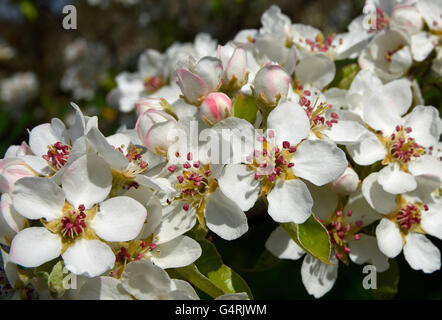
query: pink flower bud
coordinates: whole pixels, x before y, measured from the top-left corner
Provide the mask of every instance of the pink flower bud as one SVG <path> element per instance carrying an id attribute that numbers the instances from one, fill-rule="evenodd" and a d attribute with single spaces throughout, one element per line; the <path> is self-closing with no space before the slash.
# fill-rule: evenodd
<path id="1" fill-rule="evenodd" d="M 278 101 L 278 99 L 285 99 L 288 93 L 290 82 L 290 77 L 284 70 L 281 66 L 277 65 L 266 65 L 257 72 L 254 82 L 254 91 L 256 98 L 260 98 L 264 99 L 267 103 L 271 105 L 275 105 Z"/>
<path id="2" fill-rule="evenodd" d="M 246 80 L 247 73 L 246 66 L 247 62 L 246 53 L 244 49 L 238 46 L 233 53 L 227 64 L 225 75 L 227 81 L 231 81 L 235 78 L 238 84 L 243 84 Z"/>
<path id="3" fill-rule="evenodd" d="M 348 167 L 341 176 L 334 181 L 330 183 L 330 187 L 333 191 L 343 195 L 348 195 L 352 193 L 357 189 L 359 182 L 359 178 L 357 174 L 352 168 Z"/>
<path id="4" fill-rule="evenodd" d="M 36 175 L 32 169 L 23 161 L 19 158 L 13 157 L 8 157 L 0 160 L 0 193 L 5 193 L 12 192 L 15 182 L 24 177 L 30 177 Z"/>
<path id="5" fill-rule="evenodd" d="M 164 111 L 160 111 L 153 109 L 149 109 L 140 115 L 137 121 L 136 126 L 137 133 L 140 139 L 148 149 L 154 153 L 163 156 L 167 154 L 168 147 L 175 141 L 171 139 L 173 135 L 168 135 L 177 125 L 176 119 Z"/>
<path id="6" fill-rule="evenodd" d="M 218 122 L 230 116 L 232 109 L 232 102 L 230 98 L 225 94 L 220 92 L 216 92 L 208 95 L 203 101 L 200 107 L 200 113 L 201 117 L 204 121 L 210 125 L 213 125 Z"/>

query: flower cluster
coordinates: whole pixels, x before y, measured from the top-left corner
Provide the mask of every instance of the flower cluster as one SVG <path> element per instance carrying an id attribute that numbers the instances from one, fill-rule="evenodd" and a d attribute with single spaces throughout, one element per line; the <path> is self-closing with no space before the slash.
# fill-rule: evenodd
<path id="1" fill-rule="evenodd" d="M 340 263 L 372 264 L 379 273 L 389 270 L 391 260 L 402 252 L 411 268 L 428 273 L 441 269 L 440 251 L 425 235 L 442 239 L 442 163 L 440 138 L 442 122 L 437 109 L 424 103 L 415 69 L 425 63 L 429 72 L 441 73 L 441 49 L 442 7 L 430 0 L 420 0 L 405 4 L 394 1 L 367 0 L 363 15 L 353 20 L 346 33 L 325 35 L 313 27 L 294 23 L 274 5 L 262 15 L 260 29 L 243 30 L 223 46 L 206 34 L 198 35 L 194 43 L 174 44 L 164 53 L 149 49 L 140 56 L 137 72 L 117 75 L 117 87 L 109 95 L 109 101 L 125 112 L 136 110 L 138 120 L 131 129 L 124 127 L 107 137 L 99 130 L 97 117 L 86 117 L 74 103 L 75 116 L 69 128 L 58 118 L 29 130 L 29 141 L 9 148 L 0 163 L 0 189 L 1 193 L 0 238 L 3 266 L 9 284 L 7 295 L 13 298 L 128 299 L 199 299 L 194 286 L 215 298 L 230 299 L 254 298 L 243 279 L 234 271 L 222 276 L 215 274 L 229 267 L 211 270 L 205 261 L 220 258 L 210 240 L 215 237 L 230 241 L 242 236 L 249 230 L 248 217 L 259 211 L 279 225 L 270 235 L 263 247 L 280 259 L 303 259 L 301 271 L 302 281 L 308 293 L 318 298 L 330 291 L 336 280 Z M 227 287 L 220 279 L 225 276 L 236 277 L 240 289 Z M 62 272 L 76 277 L 75 288 L 67 286 Z"/>

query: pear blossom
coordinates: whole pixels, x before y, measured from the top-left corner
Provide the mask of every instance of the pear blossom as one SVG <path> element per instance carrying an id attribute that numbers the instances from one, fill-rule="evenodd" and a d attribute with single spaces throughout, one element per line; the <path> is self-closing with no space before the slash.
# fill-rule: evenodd
<path id="1" fill-rule="evenodd" d="M 227 165 L 218 180 L 222 192 L 236 203 L 244 211 L 251 209 L 259 197 L 266 196 L 269 203 L 268 213 L 276 222 L 288 222 L 303 223 L 310 215 L 313 201 L 305 184 L 300 178 L 308 180 L 317 185 L 324 185 L 339 177 L 345 170 L 346 162 L 344 153 L 331 142 L 304 140 L 310 134 L 310 123 L 304 110 L 298 105 L 290 102 L 286 102 L 276 107 L 269 115 L 267 125 L 270 135 L 258 137 L 264 144 L 262 150 L 255 150 L 249 159 L 249 163 Z M 325 158 L 329 166 L 323 167 L 318 161 L 319 157 L 323 162 Z M 274 144 L 272 144 L 272 137 L 274 133 Z"/>
<path id="2" fill-rule="evenodd" d="M 230 116 L 232 112 L 232 102 L 226 94 L 219 92 L 216 93 L 211 93 L 205 98 L 201 104 L 200 109 L 200 113 L 201 117 L 204 121 L 210 125 L 213 125 L 218 122 Z"/>
<path id="3" fill-rule="evenodd" d="M 116 197 L 106 200 L 111 188 L 111 174 L 109 166 L 100 158 L 91 154 L 87 154 L 74 161 L 65 172 L 62 177 L 62 188 L 50 179 L 36 177 L 22 178 L 17 183 L 12 196 L 13 205 L 19 214 L 30 220 L 42 219 L 42 227 L 32 227 L 26 228 L 17 233 L 12 241 L 9 254 L 11 261 L 25 267 L 36 267 L 61 255 L 68 270 L 76 274 L 92 277 L 102 274 L 113 267 L 115 260 L 115 256 L 110 247 L 103 241 L 126 241 L 135 238 L 140 232 L 146 217 L 146 208 L 131 197 Z"/>
<path id="4" fill-rule="evenodd" d="M 441 206 L 442 202 L 439 196 L 435 196 L 430 192 L 440 186 L 440 181 L 435 181 L 432 188 L 426 184 L 422 184 L 416 192 L 403 193 L 397 195 L 386 193 L 378 181 L 379 172 L 373 172 L 363 181 L 362 191 L 365 198 L 372 208 L 383 215 L 382 219 L 376 228 L 376 236 L 379 248 L 388 257 L 393 258 L 400 254 L 403 249 L 405 258 L 411 267 L 416 270 L 421 270 L 426 273 L 430 273 L 440 269 L 441 263 L 441 257 L 439 249 L 424 235 L 428 234 L 441 239 L 441 227 L 442 223 Z"/>

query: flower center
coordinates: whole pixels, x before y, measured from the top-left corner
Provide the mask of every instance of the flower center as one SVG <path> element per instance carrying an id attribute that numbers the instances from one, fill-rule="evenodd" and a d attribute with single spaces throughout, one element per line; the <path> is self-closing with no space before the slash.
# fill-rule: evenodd
<path id="1" fill-rule="evenodd" d="M 65 216 L 61 220 L 61 235 L 65 238 L 69 238 L 74 239 L 83 232 L 86 228 L 86 216 L 85 209 L 84 205 L 80 205 L 77 210 L 70 210 L 65 213 Z"/>
<path id="2" fill-rule="evenodd" d="M 160 254 L 160 250 L 157 249 L 157 245 L 153 240 L 157 241 L 160 239 L 153 239 L 153 236 L 151 236 L 146 239 L 142 240 L 134 240 L 124 243 L 119 244 L 114 250 L 116 258 L 116 265 L 113 271 L 110 272 L 110 276 L 119 278 L 124 270 L 125 265 L 130 262 L 134 261 L 138 261 L 144 258 L 148 258 L 154 255 Z"/>
<path id="3" fill-rule="evenodd" d="M 144 86 L 147 92 L 151 94 L 152 93 L 153 93 L 165 85 L 165 83 L 162 77 L 160 76 L 155 76 L 151 77 L 147 77 L 144 82 Z"/>
<path id="4" fill-rule="evenodd" d="M 408 136 L 407 134 L 413 130 L 410 127 L 406 127 L 397 125 L 395 131 L 390 137 L 386 138 L 380 135 L 377 136 L 384 145 L 387 150 L 387 154 L 382 162 L 383 166 L 384 165 L 395 162 L 398 163 L 403 171 L 407 171 L 407 163 L 412 160 L 416 159 L 425 153 L 425 148 L 416 143 L 414 138 Z"/>
<path id="5" fill-rule="evenodd" d="M 259 136 L 258 141 L 262 143 L 263 149 L 261 150 L 254 150 L 254 156 L 247 159 L 250 163 L 247 165 L 249 169 L 255 171 L 255 180 L 260 180 L 262 187 L 262 194 L 264 195 L 269 193 L 274 184 L 277 179 L 282 179 L 287 180 L 294 179 L 295 177 L 291 169 L 295 165 L 291 161 L 293 155 L 296 151 L 296 146 L 291 146 L 288 141 L 284 141 L 283 144 L 282 149 L 272 145 L 264 136 Z M 269 135 L 273 137 L 273 131 L 270 131 Z"/>
<path id="6" fill-rule="evenodd" d="M 324 37 L 323 33 L 319 33 L 314 39 L 308 38 L 305 39 L 305 43 L 309 46 L 311 51 L 314 52 L 325 52 L 329 50 L 332 46 L 333 40 L 333 36 Z"/>
<path id="7" fill-rule="evenodd" d="M 71 148 L 69 145 L 66 145 L 60 142 L 56 142 L 56 143 L 47 147 L 48 149 L 47 154 L 42 156 L 43 159 L 47 161 L 50 167 L 55 171 L 57 171 L 63 167 L 66 163 L 68 159 Z"/>
<path id="8" fill-rule="evenodd" d="M 348 240 L 352 237 L 356 240 L 360 240 L 360 236 L 357 232 L 362 228 L 363 222 L 360 220 L 356 221 L 355 224 L 351 224 L 346 221 L 345 215 L 342 210 L 336 210 L 332 216 L 331 221 L 325 223 L 321 221 L 325 226 L 330 236 L 331 243 L 334 247 L 335 253 L 336 258 L 347 263 L 348 261 L 348 255 L 351 251 L 348 244 Z M 353 212 L 352 213 L 352 209 L 347 209 L 347 217 L 351 217 Z"/>
<path id="9" fill-rule="evenodd" d="M 210 164 L 201 165 L 200 161 L 193 162 L 191 165 L 192 154 L 188 152 L 187 159 L 188 161 L 183 164 L 183 170 L 181 174 L 177 176 L 178 183 L 176 183 L 175 188 L 180 194 L 173 200 L 184 201 L 183 209 L 186 211 L 192 206 L 196 209 L 198 218 L 200 222 L 202 221 L 205 204 L 205 200 L 208 195 L 217 189 L 218 184 L 212 176 L 212 173 L 210 169 Z M 174 172 L 177 167 L 173 165 L 168 167 L 169 171 Z"/>
<path id="10" fill-rule="evenodd" d="M 414 203 L 409 203 L 405 202 L 401 206 L 395 213 L 395 217 L 396 221 L 403 232 L 406 233 L 414 228 L 419 227 L 421 220 L 421 213 L 423 208 L 426 212 L 428 210 L 428 206 L 418 202 Z M 404 202 L 403 199 L 401 202 Z"/>

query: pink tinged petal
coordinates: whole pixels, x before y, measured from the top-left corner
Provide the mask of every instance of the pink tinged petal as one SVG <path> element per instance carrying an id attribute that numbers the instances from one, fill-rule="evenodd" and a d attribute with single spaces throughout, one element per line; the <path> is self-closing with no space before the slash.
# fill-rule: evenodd
<path id="1" fill-rule="evenodd" d="M 228 96 L 220 92 L 210 93 L 203 101 L 200 107 L 200 112 L 201 118 L 205 121 L 210 125 L 212 125 L 230 116 L 232 112 L 232 102 Z"/>
<path id="2" fill-rule="evenodd" d="M 310 130 L 310 122 L 306 113 L 298 103 L 292 102 L 284 102 L 277 106 L 268 116 L 267 125 L 269 129 L 274 129 L 276 142 L 277 146 L 282 146 L 283 141 L 289 141 L 291 145 L 297 145 L 302 140 L 308 137 Z"/>
<path id="3" fill-rule="evenodd" d="M 120 280 L 113 277 L 106 276 L 102 276 L 91 279 L 88 279 L 85 283 L 80 289 L 78 293 L 79 294 L 74 297 L 79 300 L 131 300 L 131 296 L 124 290 L 121 284 Z"/>
<path id="4" fill-rule="evenodd" d="M 255 94 L 257 98 L 261 95 L 270 103 L 273 104 L 275 103 L 279 95 L 283 101 L 287 96 L 290 84 L 290 77 L 284 70 L 281 66 L 277 65 L 266 65 L 259 70 L 256 75 L 254 81 Z"/>
<path id="5" fill-rule="evenodd" d="M 71 272 L 77 275 L 81 275 L 90 278 L 101 275 L 112 268 L 115 262 L 115 255 L 109 246 L 100 240 L 87 240 L 82 238 L 75 240 L 73 245 L 68 248 L 62 255 L 66 268 Z"/>
<path id="6" fill-rule="evenodd" d="M 254 172 L 248 169 L 246 165 L 238 164 L 234 164 L 225 166 L 223 173 L 218 179 L 219 186 L 221 190 L 227 197 L 233 201 L 244 211 L 246 211 L 253 207 L 259 195 L 260 187 L 260 183 L 254 177 Z"/>
<path id="7" fill-rule="evenodd" d="M 120 171 L 124 170 L 129 164 L 127 159 L 124 154 L 117 150 L 116 147 L 120 147 L 120 145 L 116 145 L 114 146 L 109 143 L 101 132 L 96 128 L 91 128 L 87 135 L 89 141 L 93 146 L 98 153 L 98 154 L 102 156 L 107 163 L 113 168 Z"/>
<path id="8" fill-rule="evenodd" d="M 194 103 L 198 103 L 198 99 L 205 96 L 210 92 L 208 86 L 202 78 L 187 70 L 179 68 L 176 72 L 178 80 L 178 84 L 183 94 L 189 102 Z"/>
<path id="9" fill-rule="evenodd" d="M 24 217 L 17 213 L 12 204 L 12 200 L 10 194 L 5 193 L 1 195 L 0 208 L 0 243 L 7 245 L 10 245 L 5 239 L 12 239 L 18 231 L 19 232 L 24 227 L 25 221 Z"/>
<path id="10" fill-rule="evenodd" d="M 441 255 L 439 250 L 431 241 L 427 239 L 425 235 L 416 233 L 411 231 L 405 238 L 404 255 L 407 261 L 411 267 L 415 270 L 421 270 L 425 273 L 431 273 L 440 269 L 441 265 Z"/>
<path id="11" fill-rule="evenodd" d="M 376 235 L 379 249 L 389 258 L 393 258 L 400 254 L 402 250 L 403 245 L 403 241 L 401 233 L 397 224 L 383 217 L 380 222 L 376 228 Z"/>
<path id="12" fill-rule="evenodd" d="M 60 255 L 62 245 L 60 237 L 52 233 L 45 228 L 41 227 L 32 227 L 20 231 L 14 238 L 11 244 L 11 248 L 9 254 L 10 260 L 15 263 L 24 267 L 36 267 L 56 258 Z"/>
<path id="13" fill-rule="evenodd" d="M 401 170 L 398 165 L 394 163 L 389 165 L 385 167 L 379 172 L 378 179 L 378 183 L 382 186 L 385 191 L 389 193 L 396 194 L 404 193 L 415 190 L 417 186 L 417 182 L 414 176 Z"/>
<path id="14" fill-rule="evenodd" d="M 207 86 L 209 92 L 216 91 L 220 83 L 222 77 L 223 71 L 223 66 L 221 60 L 209 56 L 207 56 L 199 60 L 194 69 L 194 73 L 198 76 L 204 81 Z"/>
<path id="15" fill-rule="evenodd" d="M 310 255 L 306 255 L 304 259 L 302 264 L 301 271 L 302 281 L 308 293 L 316 298 L 320 298 L 321 297 L 331 290 L 337 278 L 338 274 L 338 268 L 339 262 L 332 254 L 331 260 L 332 264 L 330 265 L 324 263 Z"/>
<path id="16" fill-rule="evenodd" d="M 246 75 L 247 71 L 246 69 L 247 61 L 247 57 L 246 53 L 244 49 L 240 47 L 236 48 L 232 55 L 227 64 L 226 73 L 228 81 L 234 78 L 232 77 L 236 77 L 238 83 L 243 83 L 245 80 Z"/>
<path id="17" fill-rule="evenodd" d="M 349 256 L 351 260 L 355 263 L 360 264 L 364 264 L 366 263 L 374 265 L 376 268 L 376 272 L 382 272 L 386 271 L 389 267 L 388 257 L 383 254 L 378 248 L 377 241 L 375 237 L 360 233 L 358 240 L 352 239 L 349 240 L 349 244 L 350 252 Z"/>
<path id="18" fill-rule="evenodd" d="M 395 209 L 396 203 L 396 195 L 386 192 L 378 182 L 379 172 L 374 172 L 365 178 L 362 183 L 362 193 L 364 197 L 370 206 L 377 211 L 384 214 L 391 212 Z"/>
<path id="19" fill-rule="evenodd" d="M 266 249 L 270 251 L 274 255 L 280 259 L 287 259 L 296 260 L 302 257 L 305 253 L 291 238 L 283 228 L 279 226 L 271 233 L 265 244 Z"/>
<path id="20" fill-rule="evenodd" d="M 195 261 L 200 257 L 202 252 L 200 246 L 198 242 L 186 236 L 180 236 L 165 243 L 161 244 L 156 247 L 157 252 L 151 257 L 151 261 L 156 265 L 164 269 L 169 268 L 174 268 L 183 267 L 191 264 Z"/>
<path id="21" fill-rule="evenodd" d="M 99 209 L 94 218 L 91 222 L 91 226 L 100 238 L 106 241 L 111 241 L 115 242 L 120 241 L 128 241 L 134 239 L 140 232 L 146 219 L 147 213 L 146 209 L 142 204 L 135 200 L 126 196 L 121 196 L 112 198 L 100 203 Z"/>
<path id="22" fill-rule="evenodd" d="M 177 123 L 173 121 L 163 122 L 154 124 L 150 129 L 146 135 L 143 141 L 145 146 L 152 152 L 158 155 L 166 155 L 168 149 L 179 137 L 183 132 L 177 125 Z"/>
<path id="23" fill-rule="evenodd" d="M 74 161 L 66 170 L 62 177 L 62 187 L 68 201 L 75 207 L 77 207 L 82 204 L 88 209 L 94 205 L 106 199 L 111 189 L 112 183 L 112 174 L 109 166 L 103 159 L 96 155 L 92 154 L 87 154 Z"/>
<path id="24" fill-rule="evenodd" d="M 309 140 L 304 140 L 299 146 L 293 157 L 294 168 L 292 168 L 295 175 L 308 180 L 314 184 L 319 186 L 330 182 L 338 178 L 344 172 L 347 167 L 347 160 L 344 152 L 334 144 L 329 142 L 318 140 L 313 141 Z M 325 162 L 328 165 L 324 165 Z"/>
<path id="25" fill-rule="evenodd" d="M 224 194 L 218 189 L 208 196 L 206 200 L 205 216 L 207 227 L 212 231 L 225 240 L 233 240 L 238 238 L 248 231 L 248 227 L 247 218 L 243 211 L 231 200 L 224 195 Z"/>
<path id="26" fill-rule="evenodd" d="M 334 78 L 336 70 L 335 64 L 326 54 L 322 53 L 317 53 L 313 54 L 309 54 L 302 58 L 300 62 L 296 67 L 296 76 L 299 80 L 301 84 L 305 85 L 309 84 L 313 86 L 321 89 L 328 85 Z"/>
<path id="27" fill-rule="evenodd" d="M 307 187 L 302 181 L 298 179 L 292 180 L 279 180 L 267 197 L 269 203 L 268 212 L 272 219 L 278 222 L 292 222 L 300 224 L 306 221 L 311 214 L 313 204 L 313 200 Z"/>
<path id="28" fill-rule="evenodd" d="M 417 143 L 425 147 L 429 147 L 435 145 L 438 141 L 442 131 L 442 121 L 439 116 L 439 113 L 437 109 L 431 106 L 416 106 L 411 113 L 406 116 L 404 126 L 407 127 L 411 127 L 412 130 L 409 135 L 415 139 Z"/>
<path id="29" fill-rule="evenodd" d="M 24 165 L 20 175 L 23 176 L 34 176 L 35 174 L 32 170 L 36 172 L 38 175 L 47 176 L 51 174 L 52 172 L 51 168 L 48 166 L 48 162 L 42 158 L 40 157 L 30 155 L 26 155 L 21 157 L 21 159 L 32 169 L 30 169 L 26 167 Z"/>
<path id="30" fill-rule="evenodd" d="M 346 146 L 347 150 L 355 162 L 360 165 L 369 165 L 374 163 L 385 158 L 386 152 L 385 148 L 378 139 L 373 133 L 369 132 L 365 136 L 360 143 L 348 145 Z"/>
<path id="31" fill-rule="evenodd" d="M 428 206 L 428 211 L 422 211 L 421 220 L 421 226 L 423 230 L 430 235 L 434 236 L 442 240 L 442 202 L 440 198 L 435 198 L 435 200 L 427 204 Z"/>
<path id="32" fill-rule="evenodd" d="M 65 196 L 62 189 L 54 182 L 50 179 L 37 177 L 27 177 L 18 181 L 15 186 L 12 196 L 13 205 L 17 212 L 26 218 L 31 219 L 37 219 L 44 218 L 49 221 L 60 217 L 65 203 Z"/>

